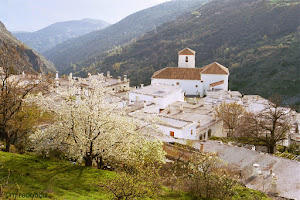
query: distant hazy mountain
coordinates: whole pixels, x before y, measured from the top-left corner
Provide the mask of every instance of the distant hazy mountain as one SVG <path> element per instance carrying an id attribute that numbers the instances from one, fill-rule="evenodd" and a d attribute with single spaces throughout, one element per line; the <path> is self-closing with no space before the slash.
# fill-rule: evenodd
<path id="1" fill-rule="evenodd" d="M 94 70 L 87 68 L 79 73 L 83 75 L 92 71 L 100 71 L 105 72 L 109 70 L 113 76 L 128 74 L 133 85 L 144 83 L 149 85 L 153 72 L 168 66 L 177 67 L 178 51 L 186 47 L 196 50 L 196 63 L 199 68 L 216 61 L 230 69 L 229 85 L 231 90 L 238 90 L 246 94 L 257 94 L 268 97 L 276 93 L 283 94 L 287 104 L 300 104 L 300 12 L 300 4 L 298 0 L 214 0 L 204 5 L 196 11 L 192 11 L 174 21 L 159 26 L 156 31 L 148 33 L 129 45 L 115 50 L 103 59 L 81 63 L 81 67 L 76 64 L 76 68 L 91 66 Z"/>
<path id="2" fill-rule="evenodd" d="M 165 22 L 173 20 L 188 11 L 194 10 L 209 0 L 173 0 L 135 13 L 127 17 L 119 22 L 108 27 L 102 30 L 93 32 L 67 41 L 54 47 L 50 50 L 43 53 L 45 56 L 54 63 L 58 70 L 62 71 L 72 64 L 84 61 L 88 59 L 94 59 L 94 57 L 102 56 L 101 53 L 108 51 L 117 46 L 123 45 L 147 32 L 155 29 L 155 27 Z"/>
<path id="3" fill-rule="evenodd" d="M 100 20 L 90 19 L 84 19 L 82 20 L 78 20 L 61 22 L 55 23 L 42 29 L 35 32 L 22 32 L 20 31 L 11 33 L 18 39 L 37 51 L 41 53 L 52 48 L 52 47 L 69 39 L 83 35 L 89 33 L 93 31 L 102 29 L 111 24 Z"/>
<path id="4" fill-rule="evenodd" d="M 11 63 L 14 67 L 14 69 L 16 73 L 24 71 L 33 73 L 36 72 L 40 72 L 45 74 L 49 72 L 55 72 L 55 68 L 53 64 L 40 55 L 18 40 L 5 28 L 4 24 L 0 21 L 0 47 L 2 43 L 6 43 L 10 48 L 16 49 L 20 57 L 23 62 L 21 66 L 15 66 L 14 62 L 12 59 Z M 5 55 L 0 54 L 0 58 Z M 12 53 L 14 52 L 9 52 Z"/>

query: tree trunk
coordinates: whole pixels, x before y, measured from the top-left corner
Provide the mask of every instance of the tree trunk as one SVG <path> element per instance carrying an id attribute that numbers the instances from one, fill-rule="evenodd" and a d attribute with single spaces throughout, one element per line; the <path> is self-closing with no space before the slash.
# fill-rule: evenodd
<path id="1" fill-rule="evenodd" d="M 6 146 L 5 151 L 6 152 L 10 152 L 10 145 L 11 145 L 10 140 L 7 135 L 5 140 L 6 144 L 5 148 Z"/>
<path id="2" fill-rule="evenodd" d="M 85 159 L 84 157 L 85 162 L 85 166 L 87 167 L 91 167 L 92 166 L 92 162 L 93 160 L 92 156 L 88 155 L 86 155 Z"/>
<path id="3" fill-rule="evenodd" d="M 100 157 L 97 158 L 97 165 L 98 169 L 102 169 L 102 168 L 104 165 L 103 159 L 101 155 Z"/>
<path id="4" fill-rule="evenodd" d="M 274 142 L 270 142 L 272 143 L 268 146 L 268 153 L 273 154 L 275 153 L 275 148 L 276 144 Z"/>

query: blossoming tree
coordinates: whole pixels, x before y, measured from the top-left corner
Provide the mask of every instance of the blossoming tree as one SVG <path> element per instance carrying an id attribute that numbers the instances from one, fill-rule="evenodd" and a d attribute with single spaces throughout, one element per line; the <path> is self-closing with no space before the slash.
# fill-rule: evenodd
<path id="1" fill-rule="evenodd" d="M 69 85 L 67 89 L 56 89 L 56 98 L 51 95 L 47 97 L 41 95 L 30 98 L 36 100 L 40 106 L 53 112 L 56 117 L 55 122 L 49 125 L 43 130 L 39 130 L 30 136 L 36 150 L 41 151 L 47 151 L 53 149 L 60 149 L 64 151 L 71 157 L 79 161 L 84 161 L 86 166 L 91 166 L 93 161 L 97 162 L 98 168 L 102 168 L 105 163 L 110 163 L 114 161 L 121 163 L 126 162 L 131 163 L 135 160 L 139 160 L 148 159 L 149 155 L 145 156 L 149 151 L 147 149 L 155 148 L 154 155 L 150 155 L 153 160 L 162 161 L 164 157 L 164 151 L 160 142 L 149 138 L 149 136 L 138 131 L 138 125 L 133 118 L 128 117 L 117 104 L 112 101 L 113 97 L 108 91 L 103 88 L 98 80 L 92 79 L 90 84 L 84 84 L 82 80 L 76 81 L 69 79 Z M 82 85 L 87 86 L 84 90 Z"/>

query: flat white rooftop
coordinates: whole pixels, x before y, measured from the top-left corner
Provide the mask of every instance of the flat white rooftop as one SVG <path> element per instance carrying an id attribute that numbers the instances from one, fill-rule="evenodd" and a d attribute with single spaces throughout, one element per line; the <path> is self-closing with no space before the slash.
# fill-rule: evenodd
<path id="1" fill-rule="evenodd" d="M 145 86 L 142 88 L 137 89 L 130 91 L 133 93 L 146 95 L 160 97 L 164 97 L 177 91 L 181 91 L 181 89 L 180 88 L 175 86 L 171 86 L 159 84 L 151 84 L 153 85 Z"/>
<path id="2" fill-rule="evenodd" d="M 161 120 L 165 123 L 161 123 L 159 124 L 169 126 L 180 129 L 184 128 L 189 125 L 193 124 L 193 122 L 184 120 L 171 118 L 167 117 L 161 117 Z"/>

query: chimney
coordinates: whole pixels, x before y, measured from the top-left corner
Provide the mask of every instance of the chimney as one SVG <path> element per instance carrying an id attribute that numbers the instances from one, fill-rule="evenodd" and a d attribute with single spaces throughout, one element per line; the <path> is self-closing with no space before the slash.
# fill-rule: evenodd
<path id="1" fill-rule="evenodd" d="M 103 81 L 103 73 L 102 73 L 98 74 L 98 75 L 100 79 L 100 81 Z"/>
<path id="2" fill-rule="evenodd" d="M 278 178 L 274 175 L 276 174 L 272 173 L 271 185 L 270 189 L 270 193 L 273 194 L 277 194 L 277 180 Z"/>
<path id="3" fill-rule="evenodd" d="M 24 70 L 22 73 L 23 77 L 25 74 Z"/>
<path id="4" fill-rule="evenodd" d="M 156 96 L 154 96 L 153 101 L 154 104 L 155 102 L 155 105 L 158 105 L 158 101 Z"/>
<path id="5" fill-rule="evenodd" d="M 73 78 L 72 75 L 72 71 L 69 75 L 69 78 L 72 79 Z"/>
<path id="6" fill-rule="evenodd" d="M 146 108 L 146 101 L 144 101 L 143 107 Z"/>
<path id="7" fill-rule="evenodd" d="M 180 106 L 180 112 L 183 112 L 183 103 L 181 103 Z"/>
<path id="8" fill-rule="evenodd" d="M 254 164 L 253 165 L 253 172 L 252 176 L 256 176 L 259 175 L 260 169 L 259 170 L 260 165 L 256 163 Z"/>
<path id="9" fill-rule="evenodd" d="M 81 100 L 81 90 L 77 90 L 79 91 L 75 94 L 76 98 L 76 104 L 79 104 Z"/>
<path id="10" fill-rule="evenodd" d="M 204 144 L 202 142 L 200 145 L 200 152 L 203 152 L 204 148 Z"/>
<path id="11" fill-rule="evenodd" d="M 107 78 L 110 78 L 110 71 L 107 71 Z"/>
<path id="12" fill-rule="evenodd" d="M 141 84 L 141 89 L 144 88 L 144 84 Z"/>
<path id="13" fill-rule="evenodd" d="M 124 75 L 124 82 L 127 82 L 127 75 Z"/>
<path id="14" fill-rule="evenodd" d="M 55 78 L 56 80 L 59 79 L 58 71 L 56 71 L 56 77 Z"/>
<path id="15" fill-rule="evenodd" d="M 170 113 L 171 112 L 171 108 L 170 104 L 167 108 L 167 113 Z"/>
<path id="16" fill-rule="evenodd" d="M 121 76 L 118 76 L 118 81 L 116 82 L 121 83 Z"/>

